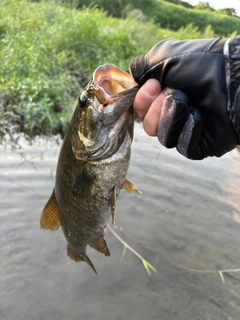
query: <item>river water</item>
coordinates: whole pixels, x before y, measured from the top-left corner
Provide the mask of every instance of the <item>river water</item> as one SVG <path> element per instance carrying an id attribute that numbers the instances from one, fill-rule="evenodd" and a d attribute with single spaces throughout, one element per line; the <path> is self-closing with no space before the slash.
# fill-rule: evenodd
<path id="1" fill-rule="evenodd" d="M 77 263 L 69 259 L 66 253 L 66 241 L 61 230 L 53 232 L 39 229 L 39 220 L 41 212 L 53 189 L 56 164 L 59 150 L 57 143 L 39 140 L 31 146 L 23 142 L 21 149 L 14 150 L 2 146 L 0 150 L 0 314 L 0 320 L 76 320 L 80 319 L 99 320 L 150 320 L 155 319 L 176 320 L 240 320 L 240 273 L 235 272 L 224 273 L 224 284 L 216 271 L 220 270 L 240 268 L 240 205 L 239 201 L 240 189 L 240 157 L 236 150 L 220 158 L 210 158 L 203 161 L 191 161 L 182 157 L 174 150 L 168 150 L 161 146 L 155 138 L 148 137 L 141 128 L 141 124 L 137 123 L 135 127 L 135 134 L 132 151 L 132 157 L 128 177 L 143 193 L 139 194 L 122 191 L 117 201 L 116 232 L 134 249 L 156 268 L 157 273 L 147 274 L 140 260 L 129 251 L 122 255 L 124 246 L 109 232 L 105 235 L 112 257 L 106 257 L 90 248 L 87 253 L 98 271 L 97 277 L 86 263 Z"/>

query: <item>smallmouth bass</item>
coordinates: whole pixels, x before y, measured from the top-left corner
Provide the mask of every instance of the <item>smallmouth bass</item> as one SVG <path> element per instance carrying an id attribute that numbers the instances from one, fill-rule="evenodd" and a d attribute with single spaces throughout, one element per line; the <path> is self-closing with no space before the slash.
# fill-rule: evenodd
<path id="1" fill-rule="evenodd" d="M 130 75 L 112 64 L 105 64 L 96 69 L 91 80 L 83 91 L 79 99 L 63 141 L 58 160 L 54 190 L 43 210 L 40 220 L 41 229 L 56 230 L 61 226 L 68 243 L 67 248 L 68 257 L 76 261 L 86 261 L 97 274 L 96 270 L 86 252 L 88 245 L 107 256 L 111 256 L 104 237 L 107 223 L 111 215 L 114 224 L 116 199 L 120 189 L 124 189 L 135 192 L 140 191 L 130 182 L 126 178 L 130 160 L 131 145 L 133 137 L 134 114 L 132 106 L 138 88 Z"/>

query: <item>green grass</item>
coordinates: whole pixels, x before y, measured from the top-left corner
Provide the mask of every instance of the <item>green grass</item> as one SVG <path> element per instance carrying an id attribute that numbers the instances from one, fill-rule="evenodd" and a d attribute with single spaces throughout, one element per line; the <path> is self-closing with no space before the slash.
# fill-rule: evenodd
<path id="1" fill-rule="evenodd" d="M 124 19 L 119 19 L 108 16 L 103 10 L 95 8 L 85 8 L 78 10 L 74 8 L 61 6 L 53 1 L 34 3 L 23 0 L 2 0 L 0 7 L 0 61 L 1 65 L 0 78 L 0 140 L 4 139 L 5 136 L 20 132 L 31 138 L 40 135 L 64 133 L 79 93 L 90 78 L 94 70 L 99 64 L 112 63 L 126 70 L 132 57 L 146 52 L 157 42 L 168 37 L 187 38 L 211 37 L 215 34 L 209 26 L 203 33 L 190 25 L 177 31 L 159 28 L 144 17 L 142 12 L 136 9 L 128 13 L 128 17 Z"/>
<path id="2" fill-rule="evenodd" d="M 158 0 L 114 0 L 110 1 L 106 0 L 61 0 L 66 5 L 73 2 L 79 7 L 88 6 L 96 6 L 105 10 L 111 15 L 118 17 L 123 17 L 127 16 L 130 10 L 137 9 L 144 13 L 146 17 L 162 28 L 169 28 L 173 30 L 179 30 L 179 28 L 184 27 L 190 24 L 194 24 L 200 31 L 204 32 L 207 26 L 211 25 L 212 29 L 216 35 L 223 36 L 227 36 L 239 30 L 240 22 L 240 17 L 235 17 L 224 14 L 222 11 L 218 10 L 208 11 L 210 10 L 199 10 L 191 5 L 189 9 L 181 5 L 181 1 L 177 4 L 171 3 L 166 1 Z"/>
<path id="3" fill-rule="evenodd" d="M 164 28 L 168 27 L 172 29 L 177 30 L 181 27 L 185 27 L 191 23 L 198 28 L 202 33 L 210 24 L 215 35 L 224 37 L 230 36 L 234 33 L 239 32 L 240 22 L 240 17 L 231 17 L 224 14 L 219 11 L 212 12 L 199 10 L 195 9 L 188 9 L 174 4 L 159 0 L 154 0 L 157 2 L 156 7 L 154 11 L 149 8 L 151 17 L 155 23 Z"/>

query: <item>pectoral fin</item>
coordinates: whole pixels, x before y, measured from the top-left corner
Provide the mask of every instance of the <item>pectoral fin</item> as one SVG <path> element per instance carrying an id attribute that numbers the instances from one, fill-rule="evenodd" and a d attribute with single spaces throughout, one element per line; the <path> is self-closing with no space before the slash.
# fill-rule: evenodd
<path id="1" fill-rule="evenodd" d="M 77 262 L 85 261 L 90 267 L 91 265 L 91 267 L 96 274 L 97 274 L 97 272 L 94 266 L 91 261 L 86 254 L 82 255 L 80 254 L 76 251 L 68 244 L 67 247 L 67 253 L 69 257 L 73 260 Z"/>
<path id="2" fill-rule="evenodd" d="M 111 208 L 112 222 L 113 226 L 115 224 L 115 220 L 116 208 L 116 196 L 117 198 L 116 186 L 114 186 L 111 200 Z"/>
<path id="3" fill-rule="evenodd" d="M 40 222 L 40 226 L 42 229 L 46 229 L 51 230 L 53 231 L 58 229 L 60 226 L 60 220 L 59 213 L 55 197 L 54 189 L 52 193 L 52 194 L 44 208 L 41 215 Z"/>
<path id="4" fill-rule="evenodd" d="M 104 238 L 104 235 L 101 235 L 98 240 L 97 240 L 94 242 L 90 244 L 89 245 L 98 251 L 104 254 L 106 255 L 104 256 L 110 256 L 110 252 L 107 246 L 106 242 Z"/>
<path id="5" fill-rule="evenodd" d="M 122 186 L 122 189 L 127 190 L 132 192 L 136 192 L 141 193 L 141 192 L 136 186 L 126 179 L 125 180 Z"/>

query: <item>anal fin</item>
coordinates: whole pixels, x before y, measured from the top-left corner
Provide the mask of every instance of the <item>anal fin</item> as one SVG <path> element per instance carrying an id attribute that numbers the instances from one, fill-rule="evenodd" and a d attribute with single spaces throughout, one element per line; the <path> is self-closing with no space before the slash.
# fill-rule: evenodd
<path id="1" fill-rule="evenodd" d="M 53 231 L 58 229 L 60 226 L 60 220 L 59 213 L 55 197 L 54 189 L 49 199 L 44 208 L 41 215 L 40 222 L 40 226 L 42 229 L 46 229 L 51 230 Z"/>
<path id="2" fill-rule="evenodd" d="M 94 242 L 90 244 L 89 245 L 93 248 L 102 253 L 106 255 L 104 256 L 110 256 L 110 252 L 108 248 L 107 244 L 104 238 L 104 235 L 100 235 L 100 237 Z"/>
<path id="3" fill-rule="evenodd" d="M 126 179 L 125 180 L 123 184 L 121 189 L 128 190 L 128 191 L 141 193 L 141 192 L 136 186 Z"/>
<path id="4" fill-rule="evenodd" d="M 97 272 L 94 266 L 91 261 L 86 254 L 82 255 L 83 254 L 80 254 L 75 250 L 68 244 L 67 247 L 67 253 L 69 257 L 73 260 L 77 262 L 85 261 L 93 270 L 97 275 Z"/>

